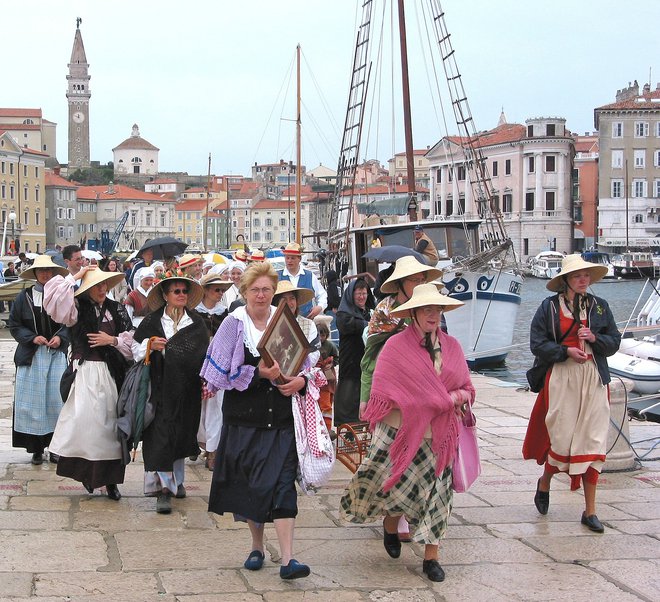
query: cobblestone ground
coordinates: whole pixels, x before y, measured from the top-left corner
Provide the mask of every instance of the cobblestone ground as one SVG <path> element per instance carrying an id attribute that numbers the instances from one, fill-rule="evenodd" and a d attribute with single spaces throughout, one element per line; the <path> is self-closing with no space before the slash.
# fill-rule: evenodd
<path id="1" fill-rule="evenodd" d="M 447 575 L 445 583 L 433 584 L 421 573 L 422 545 L 405 543 L 400 560 L 391 560 L 383 550 L 381 525 L 349 526 L 339 521 L 336 508 L 351 473 L 338 462 L 330 482 L 318 495 L 300 498 L 300 512 L 296 527 L 295 557 L 313 567 L 311 577 L 287 583 L 279 578 L 278 549 L 274 529 L 267 528 L 267 551 L 265 567 L 256 573 L 244 570 L 241 565 L 250 548 L 246 526 L 206 512 L 211 475 L 200 461 L 187 465 L 187 499 L 174 500 L 172 515 L 156 515 L 154 499 L 142 496 L 142 464 L 140 459 L 128 466 L 121 502 L 113 502 L 98 491 L 89 496 L 79 483 L 56 476 L 55 465 L 32 466 L 25 450 L 11 449 L 11 413 L 14 367 L 12 360 L 14 343 L 0 332 L 0 600 L 87 601 L 312 601 L 549 600 L 660 600 L 660 461 L 644 462 L 639 470 L 603 474 L 599 491 L 598 514 L 607 529 L 604 535 L 591 534 L 579 521 L 583 506 L 581 492 L 570 492 L 566 478 L 555 479 L 548 516 L 539 516 L 532 502 L 540 467 L 521 459 L 521 445 L 534 396 L 491 378 L 475 376 L 483 474 L 468 494 L 455 495 L 455 509 L 439 557 Z M 630 424 L 632 442 L 660 437 L 660 424 Z M 633 444 L 640 455 L 653 444 L 648 441 Z"/>

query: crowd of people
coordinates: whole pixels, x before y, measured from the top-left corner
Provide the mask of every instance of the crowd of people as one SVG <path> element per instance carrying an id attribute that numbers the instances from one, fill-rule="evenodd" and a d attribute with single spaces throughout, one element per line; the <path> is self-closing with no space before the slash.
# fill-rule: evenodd
<path id="1" fill-rule="evenodd" d="M 383 519 L 383 547 L 390 557 L 399 558 L 403 541 L 424 544 L 423 573 L 437 583 L 446 577 L 439 561 L 439 545 L 447 530 L 453 502 L 452 475 L 462 417 L 476 400 L 461 344 L 447 331 L 444 313 L 459 309 L 463 303 L 443 293 L 440 270 L 409 255 L 396 261 L 378 283 L 378 305 L 368 281 L 361 277 L 345 279 L 329 268 L 321 279 L 303 264 L 301 246 L 291 242 L 283 249 L 284 267 L 277 271 L 261 252 L 235 251 L 233 258 L 216 263 L 196 254 L 157 258 L 149 247 L 128 264 L 113 256 L 100 263 L 85 260 L 78 246 L 62 248 L 62 267 L 45 254 L 23 265 L 15 277 L 34 282 L 18 294 L 10 309 L 9 328 L 17 342 L 12 444 L 28 451 L 35 466 L 47 460 L 57 465 L 57 474 L 78 481 L 90 494 L 103 487 L 108 498 L 119 501 L 127 462 L 118 430 L 118 398 L 130 366 L 149 358 L 149 402 L 154 414 L 139 435 L 144 465 L 143 495 L 153 497 L 158 514 L 171 514 L 174 500 L 186 497 L 185 464 L 201 455 L 212 474 L 208 510 L 247 522 L 251 539 L 245 569 L 257 571 L 265 564 L 264 526 L 272 521 L 280 547 L 282 580 L 309 576 L 311 568 L 294 557 L 298 464 L 292 401 L 314 390 L 325 426 L 332 434 L 341 424 L 367 422 L 372 435 L 369 451 L 341 497 L 339 512 L 344 521 L 361 523 Z M 573 489 L 584 485 L 585 510 L 580 521 L 594 532 L 604 531 L 595 511 L 596 484 L 604 461 L 608 418 L 606 357 L 617 350 L 620 337 L 606 301 L 588 294 L 587 287 L 603 276 L 601 267 L 569 255 L 561 273 L 547 284 L 554 295 L 543 302 L 531 325 L 531 350 L 547 368 L 525 440 L 523 455 L 545 466 L 533 500 L 540 514 L 548 513 L 551 479 L 557 472 L 569 473 Z M 260 343 L 280 305 L 286 306 L 307 341 L 298 372 L 289 374 L 260 352 Z M 415 233 L 421 251 L 433 252 L 422 231 Z M 309 381 L 323 374 L 321 391 Z"/>

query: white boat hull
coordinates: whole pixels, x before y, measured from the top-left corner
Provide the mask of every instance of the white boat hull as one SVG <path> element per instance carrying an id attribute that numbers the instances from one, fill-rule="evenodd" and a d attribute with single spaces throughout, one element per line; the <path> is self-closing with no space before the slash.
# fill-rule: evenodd
<path id="1" fill-rule="evenodd" d="M 522 278 L 510 272 L 499 272 L 494 270 L 488 273 L 463 272 L 457 273 L 448 272 L 443 275 L 443 281 L 451 296 L 464 302 L 465 306 L 458 311 L 448 312 L 445 316 L 449 333 L 458 339 L 470 364 L 493 364 L 503 361 L 511 348 L 513 340 L 513 329 L 521 300 Z"/>
<path id="2" fill-rule="evenodd" d="M 660 362 L 652 360 L 636 357 L 619 351 L 608 358 L 608 363 L 610 374 L 631 380 L 633 383 L 633 391 L 643 395 L 647 395 L 654 394 L 660 391 Z"/>

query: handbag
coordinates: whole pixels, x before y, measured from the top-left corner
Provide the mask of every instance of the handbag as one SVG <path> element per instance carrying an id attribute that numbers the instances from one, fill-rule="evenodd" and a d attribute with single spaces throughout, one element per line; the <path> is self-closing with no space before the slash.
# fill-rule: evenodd
<path id="1" fill-rule="evenodd" d="M 476 429 L 476 418 L 470 407 L 468 406 L 462 419 L 459 423 L 458 448 L 453 463 L 453 477 L 452 486 L 453 490 L 459 493 L 466 492 L 481 473 L 481 469 Z"/>
<path id="2" fill-rule="evenodd" d="M 302 491 L 309 495 L 314 493 L 327 482 L 334 465 L 335 457 L 334 447 L 318 404 L 319 388 L 324 385 L 326 380 L 321 370 L 315 368 L 309 376 L 305 395 L 293 394 L 292 399 L 292 408 L 296 446 L 298 458 L 298 471 L 297 480 Z"/>
<path id="3" fill-rule="evenodd" d="M 548 371 L 552 364 L 541 361 L 538 356 L 536 356 L 532 367 L 526 373 L 526 377 L 529 384 L 530 392 L 539 393 L 545 384 L 545 378 Z M 578 322 L 575 318 L 569 329 L 562 335 L 558 341 L 558 345 L 562 343 L 573 327 Z"/>
<path id="4" fill-rule="evenodd" d="M 63 403 L 66 403 L 72 386 L 76 376 L 77 372 L 77 367 L 75 370 L 73 367 L 73 361 L 74 360 L 70 361 L 65 370 L 62 374 L 59 387 L 62 400 Z M 80 359 L 78 366 L 85 360 Z"/>

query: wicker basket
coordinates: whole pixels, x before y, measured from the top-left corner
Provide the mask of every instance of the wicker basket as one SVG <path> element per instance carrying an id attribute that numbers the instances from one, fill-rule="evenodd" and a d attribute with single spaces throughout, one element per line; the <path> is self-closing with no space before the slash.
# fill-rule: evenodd
<path id="1" fill-rule="evenodd" d="M 358 423 L 348 423 L 340 425 L 337 430 L 336 449 L 336 458 L 352 472 L 355 472 L 365 457 L 371 441 L 371 433 L 368 429 L 368 423 L 364 422 Z"/>

